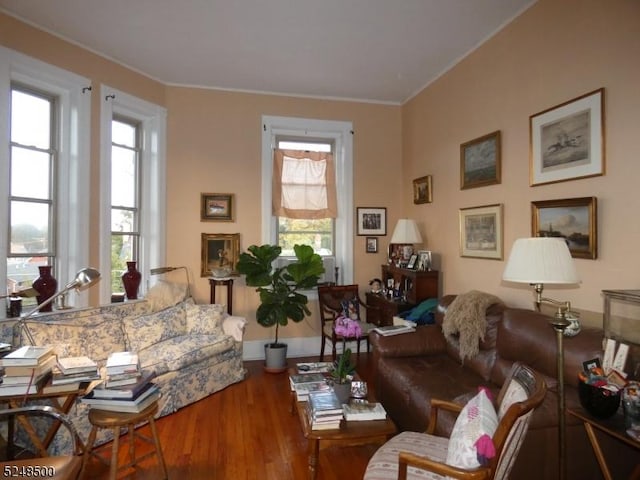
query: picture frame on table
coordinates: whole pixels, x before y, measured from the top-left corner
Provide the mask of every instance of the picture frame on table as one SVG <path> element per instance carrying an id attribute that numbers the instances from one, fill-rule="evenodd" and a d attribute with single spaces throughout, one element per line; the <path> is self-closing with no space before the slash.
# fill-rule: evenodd
<path id="1" fill-rule="evenodd" d="M 357 207 L 357 236 L 385 236 L 387 228 L 386 209 L 385 207 Z"/>
<path id="2" fill-rule="evenodd" d="M 604 109 L 604 87 L 588 93 L 530 116 L 530 186 L 535 186 L 602 175 L 605 173 L 605 132 Z"/>
<path id="3" fill-rule="evenodd" d="M 463 208 L 459 210 L 460 248 L 460 256 L 465 257 L 503 260 L 503 204 L 495 204 L 482 206 Z"/>
<path id="4" fill-rule="evenodd" d="M 462 190 L 501 183 L 501 132 L 498 130 L 464 143 L 460 147 L 460 187 Z"/>
<path id="5" fill-rule="evenodd" d="M 416 254 L 412 254 L 408 262 L 407 267 L 407 268 L 412 270 L 416 268 L 417 261 L 418 259 L 418 255 Z"/>
<path id="6" fill-rule="evenodd" d="M 413 180 L 413 200 L 414 204 L 432 203 L 432 175 L 428 175 Z"/>
<path id="7" fill-rule="evenodd" d="M 201 221 L 233 221 L 234 205 L 234 195 L 225 193 L 201 193 Z"/>
<path id="8" fill-rule="evenodd" d="M 419 250 L 417 254 L 418 258 L 416 266 L 416 269 L 422 271 L 430 271 L 432 268 L 432 252 L 425 250 Z"/>
<path id="9" fill-rule="evenodd" d="M 577 198 L 537 201 L 531 202 L 532 227 L 531 234 L 535 237 L 562 237 L 566 242 L 573 258 L 597 259 L 597 197 L 583 197 Z"/>
<path id="10" fill-rule="evenodd" d="M 211 277 L 213 268 L 229 267 L 232 273 L 234 273 L 239 258 L 240 248 L 240 234 L 215 234 L 201 233 L 201 277 Z"/>
<path id="11" fill-rule="evenodd" d="M 378 251 L 378 238 L 376 237 L 366 237 L 365 241 L 366 243 L 366 253 L 377 253 Z"/>

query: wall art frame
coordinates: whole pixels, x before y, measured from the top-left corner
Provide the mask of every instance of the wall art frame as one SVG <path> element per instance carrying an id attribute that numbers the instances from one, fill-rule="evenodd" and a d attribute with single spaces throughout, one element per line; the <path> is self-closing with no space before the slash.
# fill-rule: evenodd
<path id="1" fill-rule="evenodd" d="M 376 237 L 366 237 L 365 241 L 366 243 L 366 253 L 377 253 L 378 251 L 378 238 Z"/>
<path id="2" fill-rule="evenodd" d="M 460 245 L 460 256 L 465 257 L 503 260 L 503 204 L 495 204 L 482 206 L 462 208 L 459 211 Z"/>
<path id="3" fill-rule="evenodd" d="M 229 265 L 234 273 L 239 258 L 240 250 L 240 234 L 217 234 L 201 233 L 201 277 L 212 277 L 212 268 Z M 223 260 L 223 265 L 220 264 L 221 256 Z"/>
<path id="4" fill-rule="evenodd" d="M 577 198 L 537 201 L 531 202 L 532 228 L 532 237 L 557 237 L 564 238 L 573 258 L 597 259 L 597 197 L 583 197 Z"/>
<path id="5" fill-rule="evenodd" d="M 387 230 L 386 207 L 357 207 L 357 236 L 385 236 Z"/>
<path id="6" fill-rule="evenodd" d="M 501 183 L 501 132 L 498 130 L 469 141 L 460 145 L 460 187 L 462 190 Z"/>
<path id="7" fill-rule="evenodd" d="M 413 203 L 416 204 L 432 203 L 432 175 L 427 175 L 413 180 Z"/>
<path id="8" fill-rule="evenodd" d="M 229 222 L 234 220 L 234 194 L 224 193 L 201 193 L 201 221 L 225 221 Z"/>
<path id="9" fill-rule="evenodd" d="M 604 87 L 588 93 L 530 116 L 530 186 L 535 186 L 596 176 L 605 175 L 605 130 L 604 107 Z"/>

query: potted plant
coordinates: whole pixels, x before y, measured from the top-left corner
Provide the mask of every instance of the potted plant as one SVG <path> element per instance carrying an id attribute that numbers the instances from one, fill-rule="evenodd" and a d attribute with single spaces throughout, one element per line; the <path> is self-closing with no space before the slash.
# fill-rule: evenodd
<path id="1" fill-rule="evenodd" d="M 237 271 L 246 276 L 246 285 L 255 287 L 260 296 L 260 304 L 256 312 L 257 323 L 265 327 L 275 327 L 275 340 L 265 345 L 265 369 L 273 373 L 286 370 L 286 357 L 287 345 L 279 341 L 279 326 L 286 326 L 289 320 L 299 322 L 311 313 L 307 306 L 308 298 L 301 291 L 315 288 L 324 270 L 322 259 L 309 245 L 294 245 L 294 251 L 297 260 L 282 267 L 274 268 L 273 263 L 281 254 L 281 246 L 265 244 L 260 246 L 253 245 L 248 248 L 248 252 L 241 253 L 237 265 Z"/>
<path id="2" fill-rule="evenodd" d="M 359 322 L 342 315 L 335 319 L 335 332 L 343 338 L 343 352 L 334 363 L 334 368 L 331 374 L 334 390 L 342 404 L 348 401 L 351 391 L 351 383 L 356 366 L 351 360 L 351 349 L 346 348 L 346 338 L 358 338 L 363 334 Z"/>

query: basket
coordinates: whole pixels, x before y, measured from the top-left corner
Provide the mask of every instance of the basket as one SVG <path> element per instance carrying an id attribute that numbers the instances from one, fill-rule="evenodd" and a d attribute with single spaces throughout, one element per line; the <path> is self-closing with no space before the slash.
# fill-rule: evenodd
<path id="1" fill-rule="evenodd" d="M 595 417 L 603 419 L 613 416 L 617 411 L 620 405 L 621 391 L 615 392 L 579 381 L 578 386 L 579 399 L 581 404 L 589 413 Z"/>

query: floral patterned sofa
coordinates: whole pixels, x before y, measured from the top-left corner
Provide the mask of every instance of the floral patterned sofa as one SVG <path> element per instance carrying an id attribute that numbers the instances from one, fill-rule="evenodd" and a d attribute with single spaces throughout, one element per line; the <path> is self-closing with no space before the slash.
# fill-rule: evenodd
<path id="1" fill-rule="evenodd" d="M 173 303 L 165 285 L 160 291 L 151 289 L 145 300 L 113 304 L 99 307 L 60 312 L 42 316 L 25 322 L 37 345 L 52 344 L 59 356 L 89 356 L 102 367 L 111 351 L 137 351 L 142 369 L 154 369 L 157 376 L 155 380 L 162 392 L 158 417 L 165 416 L 245 378 L 245 372 L 242 360 L 242 338 L 246 321 L 243 317 L 229 316 L 224 305 L 197 305 L 189 298 Z M 85 442 L 91 429 L 87 416 L 88 407 L 79 401 L 68 414 Z M 13 332 L 12 324 L 7 321 L 0 325 L 1 341 L 10 342 Z M 57 452 L 65 448 L 69 439 L 58 436 L 49 451 Z M 97 444 L 110 440 L 110 432 L 106 429 L 100 429 Z"/>

